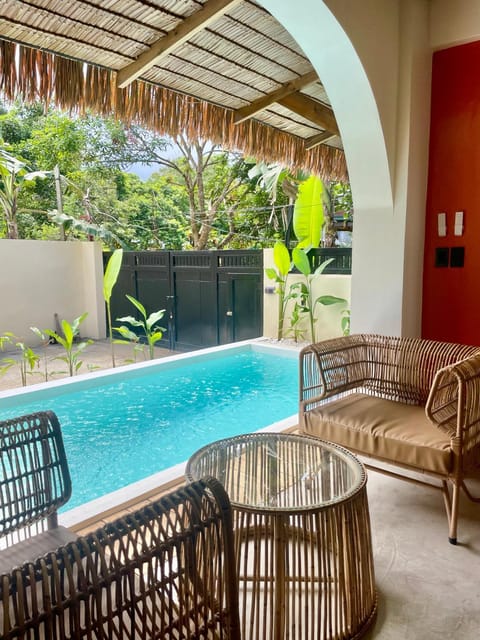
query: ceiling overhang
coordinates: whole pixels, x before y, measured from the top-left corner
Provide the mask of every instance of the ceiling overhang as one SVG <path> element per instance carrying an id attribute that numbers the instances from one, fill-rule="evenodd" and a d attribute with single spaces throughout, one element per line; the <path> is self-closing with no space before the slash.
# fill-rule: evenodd
<path id="1" fill-rule="evenodd" d="M 263 160 L 311 170 L 328 179 L 348 179 L 338 126 L 325 90 L 306 56 L 289 34 L 269 13 L 251 0 L 186 0 L 180 3 L 169 0 L 117 0 L 113 3 L 102 0 L 2 0 L 0 7 L 0 87 L 7 96 L 56 103 L 61 107 L 79 111 L 90 109 L 102 114 L 114 114 L 127 122 L 138 122 L 168 136 L 183 132 L 190 137 L 199 136 Z"/>

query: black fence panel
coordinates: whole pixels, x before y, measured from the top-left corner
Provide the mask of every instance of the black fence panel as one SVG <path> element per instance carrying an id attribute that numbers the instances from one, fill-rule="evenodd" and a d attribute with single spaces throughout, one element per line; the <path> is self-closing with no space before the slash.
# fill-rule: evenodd
<path id="1" fill-rule="evenodd" d="M 263 332 L 263 252 L 259 250 L 245 251 L 162 251 L 124 252 L 122 265 L 117 283 L 113 290 L 111 304 L 113 326 L 119 326 L 116 318 L 128 315 L 138 317 L 138 313 L 124 295 L 131 295 L 141 302 L 149 314 L 160 309 L 165 309 L 165 317 L 158 323 L 166 329 L 159 345 L 176 350 L 186 351 L 261 336 Z M 104 254 L 104 264 L 108 261 L 110 254 Z"/>
<path id="2" fill-rule="evenodd" d="M 219 333 L 218 344 L 224 344 L 257 337 L 263 335 L 263 251 L 225 251 L 216 253 L 217 262 L 216 266 L 218 287 L 218 321 Z"/>
<path id="3" fill-rule="evenodd" d="M 338 247 L 334 248 L 320 248 L 310 249 L 308 253 L 309 260 L 313 271 L 322 263 L 331 258 L 332 262 L 327 266 L 323 272 L 325 274 L 337 274 L 350 275 L 352 271 L 352 249 L 345 247 L 343 248 Z"/>

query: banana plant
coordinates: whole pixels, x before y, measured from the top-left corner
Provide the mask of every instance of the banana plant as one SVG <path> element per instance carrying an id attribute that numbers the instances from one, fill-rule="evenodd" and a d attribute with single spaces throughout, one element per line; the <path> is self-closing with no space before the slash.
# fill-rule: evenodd
<path id="1" fill-rule="evenodd" d="M 273 253 L 275 268 L 266 268 L 265 272 L 268 278 L 275 281 L 276 285 L 275 292 L 279 295 L 278 310 L 278 326 L 277 339 L 280 340 L 283 338 L 284 324 L 286 307 L 288 300 L 286 293 L 287 277 L 292 268 L 292 264 L 289 252 L 285 245 L 278 240 L 274 246 Z"/>
<path id="2" fill-rule="evenodd" d="M 120 322 L 125 322 L 133 327 L 140 328 L 143 330 L 147 341 L 150 359 L 154 359 L 154 347 L 157 342 L 161 340 L 165 328 L 155 325 L 165 315 L 165 309 L 154 312 L 147 316 L 146 308 L 137 300 L 132 296 L 126 294 L 126 298 L 130 301 L 141 314 L 142 319 L 139 320 L 132 316 L 127 316 L 116 319 Z M 125 328 L 119 327 L 118 332 L 122 335 L 126 335 Z"/>
<path id="3" fill-rule="evenodd" d="M 109 258 L 105 271 L 103 281 L 103 294 L 107 309 L 107 315 L 109 331 L 109 338 L 111 349 L 112 365 L 114 369 L 116 365 L 115 359 L 113 335 L 110 302 L 113 289 L 117 281 L 121 266 L 123 257 L 123 249 L 116 249 Z"/>
<path id="4" fill-rule="evenodd" d="M 38 178 L 44 178 L 52 173 L 51 171 L 42 171 L 28 172 L 26 163 L 12 155 L 4 147 L 0 149 L 0 206 L 2 210 L 6 225 L 6 237 L 10 239 L 17 239 L 19 235 L 17 220 L 17 214 L 20 212 L 35 212 L 35 210 L 19 208 L 18 199 L 20 193 L 25 183 L 30 182 Z"/>
<path id="5" fill-rule="evenodd" d="M 87 346 L 94 342 L 89 339 L 76 343 L 75 341 L 79 333 L 80 326 L 87 316 L 89 312 L 86 312 L 72 321 L 71 325 L 65 318 L 61 322 L 62 335 L 50 329 L 45 329 L 44 333 L 53 339 L 63 347 L 65 355 L 55 358 L 61 360 L 67 364 L 69 375 L 72 376 L 76 374 L 84 362 L 80 360 L 80 356 Z"/>
<path id="6" fill-rule="evenodd" d="M 306 251 L 302 248 L 294 247 L 292 254 L 293 262 L 296 267 L 304 277 L 304 281 L 293 283 L 290 288 L 290 295 L 296 299 L 303 312 L 308 314 L 311 338 L 312 342 L 316 342 L 315 324 L 317 320 L 316 315 L 317 306 L 320 305 L 328 306 L 343 303 L 348 303 L 345 299 L 330 295 L 323 295 L 316 298 L 313 297 L 313 283 L 324 271 L 327 266 L 332 262 L 333 258 L 326 260 L 320 264 L 314 272 L 312 272 Z"/>
<path id="7" fill-rule="evenodd" d="M 115 331 L 119 333 L 122 339 L 116 339 L 113 341 L 117 344 L 131 344 L 133 347 L 133 358 L 123 361 L 126 363 L 137 363 L 137 354 L 142 354 L 145 360 L 145 352 L 144 345 L 140 341 L 140 337 L 134 331 L 123 325 L 115 328 Z"/>
<path id="8" fill-rule="evenodd" d="M 294 233 L 298 240 L 297 248 L 303 248 L 318 247 L 320 243 L 323 224 L 324 224 L 324 201 L 326 197 L 326 192 L 322 180 L 314 175 L 311 176 L 299 184 L 297 197 L 294 204 L 293 225 Z"/>
<path id="9" fill-rule="evenodd" d="M 22 386 L 27 386 L 28 376 L 34 373 L 34 371 L 40 359 L 39 355 L 33 351 L 33 349 L 17 338 L 9 331 L 2 336 L 0 336 L 0 348 L 3 348 L 5 344 L 12 344 L 20 350 L 20 358 L 6 357 L 0 361 L 0 375 L 4 374 L 13 366 L 19 366 Z"/>
<path id="10" fill-rule="evenodd" d="M 48 368 L 47 349 L 50 342 L 49 338 L 43 331 L 36 327 L 30 327 L 31 330 L 39 339 L 43 348 L 43 377 L 47 383 L 49 375 L 48 372 Z"/>

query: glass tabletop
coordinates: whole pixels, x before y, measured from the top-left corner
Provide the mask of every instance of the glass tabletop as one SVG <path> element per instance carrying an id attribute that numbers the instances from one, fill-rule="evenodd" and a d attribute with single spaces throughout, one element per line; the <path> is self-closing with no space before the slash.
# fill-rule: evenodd
<path id="1" fill-rule="evenodd" d="M 329 505 L 343 501 L 361 489 L 367 480 L 364 467 L 354 455 L 342 447 L 310 436 L 291 434 L 258 432 L 219 440 L 204 447 L 191 456 L 186 467 L 186 477 L 191 481 L 209 475 L 215 477 L 223 484 L 233 505 L 248 509 L 301 511 Z"/>

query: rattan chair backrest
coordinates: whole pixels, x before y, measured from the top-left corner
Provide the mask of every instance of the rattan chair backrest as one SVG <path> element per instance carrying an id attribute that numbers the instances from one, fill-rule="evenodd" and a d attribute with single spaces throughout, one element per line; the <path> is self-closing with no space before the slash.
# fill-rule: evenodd
<path id="1" fill-rule="evenodd" d="M 0 422 L 0 539 L 11 533 L 53 516 L 59 507 L 67 502 L 71 494 L 71 480 L 64 448 L 61 429 L 56 415 L 51 410 L 26 415 Z"/>

